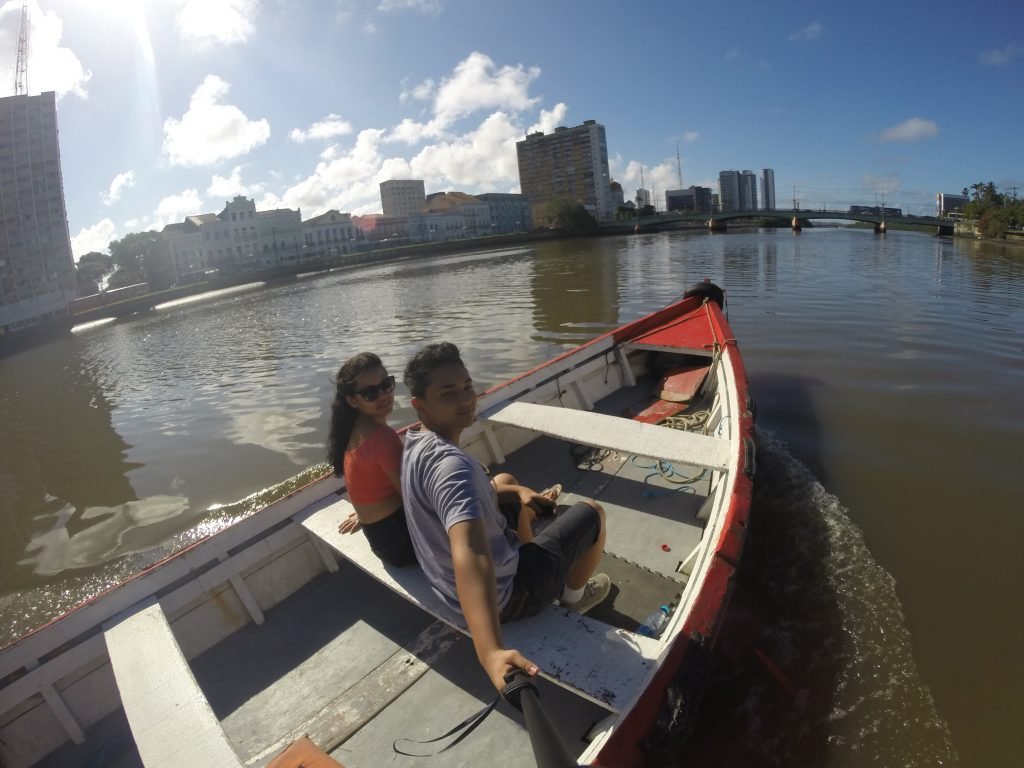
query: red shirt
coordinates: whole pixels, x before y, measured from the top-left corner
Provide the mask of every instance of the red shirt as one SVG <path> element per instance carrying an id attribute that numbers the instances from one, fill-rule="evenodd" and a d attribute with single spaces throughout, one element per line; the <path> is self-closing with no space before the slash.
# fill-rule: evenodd
<path id="1" fill-rule="evenodd" d="M 344 475 L 351 502 L 358 504 L 370 504 L 382 502 L 400 492 L 393 483 L 387 472 L 399 473 L 403 447 L 400 439 L 395 431 L 386 425 L 382 425 L 365 436 L 357 446 L 346 451 L 344 458 Z"/>

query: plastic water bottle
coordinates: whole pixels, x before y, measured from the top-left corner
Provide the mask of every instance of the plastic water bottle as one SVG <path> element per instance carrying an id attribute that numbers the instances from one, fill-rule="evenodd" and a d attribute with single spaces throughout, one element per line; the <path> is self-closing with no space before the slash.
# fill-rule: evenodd
<path id="1" fill-rule="evenodd" d="M 658 638 L 668 621 L 670 613 L 670 609 L 668 605 L 662 605 L 658 610 L 650 614 L 638 628 L 637 631 L 639 634 L 653 638 Z"/>

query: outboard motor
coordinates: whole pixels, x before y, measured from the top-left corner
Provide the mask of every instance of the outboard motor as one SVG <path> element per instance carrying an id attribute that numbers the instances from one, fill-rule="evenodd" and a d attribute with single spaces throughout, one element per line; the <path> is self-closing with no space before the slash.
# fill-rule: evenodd
<path id="1" fill-rule="evenodd" d="M 703 282 L 695 284 L 683 294 L 684 298 L 699 297 L 713 301 L 718 304 L 720 308 L 724 308 L 724 290 L 706 278 Z"/>

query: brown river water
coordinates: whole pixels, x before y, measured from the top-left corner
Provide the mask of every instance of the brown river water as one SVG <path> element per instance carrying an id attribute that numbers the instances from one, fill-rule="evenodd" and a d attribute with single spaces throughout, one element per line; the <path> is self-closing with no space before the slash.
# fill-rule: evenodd
<path id="1" fill-rule="evenodd" d="M 1020 551 L 1024 530 L 1024 249 L 896 232 L 881 237 L 864 230 L 813 229 L 796 236 L 787 231 L 658 234 L 556 242 L 338 272 L 166 308 L 88 330 L 0 359 L 0 640 L 3 644 L 163 555 L 244 516 L 306 476 L 321 459 L 334 373 L 340 361 L 359 350 L 375 349 L 397 374 L 412 351 L 440 338 L 458 343 L 478 383 L 489 387 L 566 349 L 669 302 L 705 276 L 727 288 L 729 317 L 740 343 L 758 408 L 759 450 L 755 500 L 743 567 L 712 667 L 699 721 L 680 765 L 1016 766 L 1024 753 L 1024 566 Z M 411 421 L 407 395 L 400 386 L 396 421 Z"/>

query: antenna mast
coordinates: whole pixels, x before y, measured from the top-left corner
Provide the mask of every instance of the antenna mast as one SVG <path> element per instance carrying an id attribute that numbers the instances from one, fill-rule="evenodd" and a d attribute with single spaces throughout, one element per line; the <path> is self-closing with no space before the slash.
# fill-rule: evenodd
<path id="1" fill-rule="evenodd" d="M 28 91 L 28 74 L 27 70 L 29 19 L 27 0 L 23 0 L 21 10 L 14 84 L 14 95 L 25 95 Z"/>
<path id="2" fill-rule="evenodd" d="M 679 150 L 679 143 L 677 139 L 676 144 L 677 166 L 679 189 L 682 190 L 683 188 L 683 181 L 681 167 L 681 162 Z"/>

